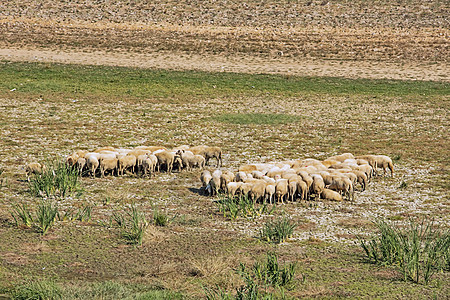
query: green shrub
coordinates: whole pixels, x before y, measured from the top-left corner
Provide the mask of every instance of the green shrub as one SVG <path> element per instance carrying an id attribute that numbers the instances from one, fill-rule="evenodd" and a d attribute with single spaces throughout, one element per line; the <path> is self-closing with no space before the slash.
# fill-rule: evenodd
<path id="1" fill-rule="evenodd" d="M 297 225 L 292 223 L 288 218 L 284 217 L 277 220 L 267 222 L 260 231 L 260 238 L 263 240 L 274 243 L 279 244 L 285 241 L 294 234 L 293 232 Z"/>
<path id="2" fill-rule="evenodd" d="M 17 287 L 13 290 L 11 294 L 11 298 L 19 300 L 21 299 L 32 300 L 45 300 L 62 299 L 62 292 L 60 287 L 56 283 L 49 281 L 34 281 Z"/>
<path id="3" fill-rule="evenodd" d="M 282 267 L 278 262 L 278 256 L 274 253 L 268 253 L 265 261 L 261 262 L 257 262 L 250 268 L 241 263 L 236 271 L 241 277 L 245 284 L 237 288 L 234 295 L 232 292 L 227 292 L 218 287 L 214 289 L 205 288 L 204 291 L 207 299 L 226 299 L 284 299 L 285 297 L 284 292 L 286 288 L 293 288 L 296 269 L 296 264 L 289 264 Z"/>
<path id="4" fill-rule="evenodd" d="M 153 220 L 155 225 L 158 226 L 166 226 L 169 222 L 169 217 L 165 214 L 161 212 L 157 209 L 154 209 L 153 214 Z"/>
<path id="5" fill-rule="evenodd" d="M 69 166 L 65 163 L 61 161 L 52 161 L 47 164 L 47 169 L 40 175 L 35 175 L 30 178 L 29 187 L 31 194 L 38 197 L 61 197 L 72 196 L 75 194 L 81 194 L 82 190 L 80 187 L 79 175 L 77 169 Z"/>
<path id="6" fill-rule="evenodd" d="M 46 201 L 42 201 L 39 205 L 36 214 L 36 224 L 37 226 L 40 230 L 43 236 L 47 233 L 47 232 L 54 224 L 58 215 L 58 209 L 57 204 L 47 200 Z"/>
<path id="7" fill-rule="evenodd" d="M 25 226 L 30 228 L 31 227 L 33 223 L 33 219 L 31 214 L 26 204 L 22 203 L 21 205 L 17 204 L 13 204 L 12 207 L 11 215 L 13 218 L 17 227 L 21 223 Z"/>
<path id="8" fill-rule="evenodd" d="M 113 213 L 112 217 L 112 221 L 115 221 L 121 231 L 121 236 L 128 241 L 128 243 L 135 245 L 142 245 L 143 238 L 146 230 L 149 225 L 147 221 L 144 213 L 138 210 L 134 204 L 132 204 L 130 210 L 125 212 L 125 215 L 116 213 Z"/>
<path id="9" fill-rule="evenodd" d="M 359 236 L 360 245 L 364 251 L 367 259 L 371 262 L 384 265 L 394 265 L 402 274 L 405 281 L 408 280 L 418 283 L 422 281 L 427 284 L 435 273 L 440 270 L 448 269 L 449 265 L 448 259 L 450 248 L 450 230 L 433 229 L 433 222 L 425 222 L 417 223 L 411 220 L 409 226 L 406 230 L 383 221 L 374 222 L 379 230 L 379 235 L 373 237 L 368 241 Z"/>
<path id="10" fill-rule="evenodd" d="M 91 220 L 91 215 L 94 205 L 86 204 L 86 205 L 80 208 L 79 209 L 76 215 L 75 219 L 84 222 L 86 222 Z"/>
<path id="11" fill-rule="evenodd" d="M 223 216 L 232 220 L 235 220 L 239 217 L 253 218 L 262 214 L 271 214 L 275 209 L 274 205 L 270 210 L 266 202 L 261 205 L 257 205 L 254 201 L 247 196 L 230 197 L 230 196 L 221 195 L 219 199 L 216 203 L 220 212 L 223 213 Z"/>

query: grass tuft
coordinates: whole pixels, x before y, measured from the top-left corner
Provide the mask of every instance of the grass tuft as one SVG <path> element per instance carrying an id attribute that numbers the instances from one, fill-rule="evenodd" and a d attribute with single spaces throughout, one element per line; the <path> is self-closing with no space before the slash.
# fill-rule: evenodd
<path id="1" fill-rule="evenodd" d="M 62 292 L 61 288 L 55 283 L 51 281 L 47 281 L 35 281 L 24 284 L 17 287 L 12 291 L 11 295 L 11 299 L 22 300 L 38 299 L 41 300 L 59 299 L 63 299 Z"/>
<path id="2" fill-rule="evenodd" d="M 25 203 L 20 204 L 13 204 L 12 206 L 12 210 L 10 213 L 13 218 L 15 222 L 16 226 L 20 226 L 20 224 L 22 224 L 27 227 L 29 228 L 31 227 L 33 223 L 33 219 L 30 211 Z"/>
<path id="3" fill-rule="evenodd" d="M 43 236 L 44 235 L 48 232 L 48 231 L 54 224 L 58 215 L 58 209 L 57 204 L 47 200 L 46 201 L 42 201 L 39 205 L 36 214 L 36 225 L 39 229 Z"/>
<path id="4" fill-rule="evenodd" d="M 272 214 L 275 209 L 275 205 L 270 209 L 266 202 L 258 207 L 253 200 L 246 196 L 231 197 L 222 195 L 216 203 L 220 212 L 221 212 L 225 218 L 229 218 L 231 220 L 235 220 L 239 217 L 252 218 L 259 216 L 262 214 Z"/>
<path id="5" fill-rule="evenodd" d="M 296 264 L 294 263 L 283 266 L 279 264 L 277 255 L 274 253 L 268 253 L 265 261 L 261 262 L 256 262 L 252 267 L 248 268 L 245 264 L 241 263 L 236 271 L 244 282 L 244 285 L 237 288 L 235 294 L 225 291 L 219 287 L 215 289 L 204 288 L 205 294 L 207 299 L 272 299 L 285 299 L 284 290 L 286 288 L 293 288 L 296 270 Z"/>
<path id="6" fill-rule="evenodd" d="M 62 197 L 71 196 L 75 194 L 80 195 L 82 191 L 80 184 L 78 172 L 76 168 L 72 168 L 63 162 L 54 160 L 48 163 L 45 171 L 40 175 L 35 175 L 30 179 L 29 184 L 30 191 L 33 196 L 42 197 Z"/>
<path id="7" fill-rule="evenodd" d="M 144 213 L 140 211 L 133 203 L 131 207 L 126 213 L 125 211 L 125 215 L 116 213 L 113 213 L 112 217 L 112 221 L 115 221 L 121 231 L 121 236 L 128 241 L 128 243 L 135 245 L 142 245 L 144 235 L 146 230 L 149 225 L 147 221 Z"/>
<path id="8" fill-rule="evenodd" d="M 292 223 L 288 218 L 284 217 L 277 220 L 267 222 L 260 231 L 260 239 L 266 241 L 274 243 L 279 244 L 285 241 L 294 234 L 293 232 L 297 225 Z"/>
<path id="9" fill-rule="evenodd" d="M 368 261 L 383 265 L 394 265 L 402 274 L 405 281 L 408 280 L 417 283 L 423 282 L 428 284 L 433 275 L 439 270 L 449 270 L 450 234 L 450 230 L 433 229 L 433 222 L 424 222 L 418 223 L 411 220 L 409 226 L 406 230 L 384 221 L 379 221 L 375 223 L 380 233 L 368 241 L 358 236 L 359 241 Z"/>

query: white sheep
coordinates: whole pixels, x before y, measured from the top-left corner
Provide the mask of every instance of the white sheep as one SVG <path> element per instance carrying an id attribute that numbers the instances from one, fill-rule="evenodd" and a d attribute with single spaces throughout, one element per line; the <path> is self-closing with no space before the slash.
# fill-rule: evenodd
<path id="1" fill-rule="evenodd" d="M 209 170 L 204 170 L 201 174 L 200 179 L 202 184 L 202 188 L 206 195 L 207 194 L 211 194 L 208 189 L 210 181 L 212 178 L 212 176 Z"/>
<path id="2" fill-rule="evenodd" d="M 118 161 L 118 173 L 123 176 L 125 170 L 130 169 L 131 167 L 132 172 L 133 172 L 136 165 L 137 159 L 135 155 L 131 154 L 128 154 L 124 156 L 119 158 Z"/>
<path id="3" fill-rule="evenodd" d="M 288 180 L 284 179 L 279 179 L 281 180 L 278 180 L 275 186 L 275 195 L 276 201 L 281 201 L 281 203 L 284 203 L 284 198 L 287 198 L 288 194 Z"/>
<path id="4" fill-rule="evenodd" d="M 112 171 L 112 175 L 114 175 L 114 172 L 117 172 L 118 163 L 118 159 L 116 158 L 108 159 L 110 158 L 104 159 L 102 158 L 99 160 L 100 166 L 101 177 L 105 177 L 105 171 Z"/>
<path id="5" fill-rule="evenodd" d="M 276 190 L 276 188 L 275 183 L 268 183 L 265 188 L 265 199 L 263 200 L 267 201 L 268 200 L 271 205 L 273 202 L 273 198 L 275 194 Z"/>
<path id="6" fill-rule="evenodd" d="M 326 200 L 337 201 L 342 201 L 343 199 L 341 195 L 337 192 L 326 188 L 322 191 L 321 196 L 322 198 Z"/>

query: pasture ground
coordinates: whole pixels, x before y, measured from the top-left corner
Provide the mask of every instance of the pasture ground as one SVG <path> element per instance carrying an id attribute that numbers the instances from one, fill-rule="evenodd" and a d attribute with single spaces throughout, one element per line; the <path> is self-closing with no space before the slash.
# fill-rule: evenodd
<path id="1" fill-rule="evenodd" d="M 264 257 L 268 251 L 275 251 L 283 262 L 297 262 L 297 286 L 286 294 L 293 297 L 445 297 L 449 292 L 448 273 L 440 273 L 426 286 L 403 281 L 400 274 L 391 268 L 372 265 L 363 261 L 363 254 L 355 239 L 355 234 L 368 234 L 375 231 L 371 221 L 383 218 L 407 225 L 409 218 L 432 218 L 442 226 L 449 226 L 448 126 L 449 84 L 440 82 L 349 79 L 170 71 L 33 63 L 15 63 L 3 61 L 0 68 L 1 140 L 1 161 L 3 185 L 0 189 L 1 251 L 0 288 L 7 295 L 15 286 L 35 280 L 52 280 L 65 288 L 72 297 L 89 298 L 87 291 L 104 288 L 104 295 L 128 296 L 145 291 L 163 290 L 157 297 L 175 293 L 194 298 L 205 296 L 202 287 L 221 286 L 231 291 L 241 283 L 239 277 L 233 270 L 242 262 L 249 264 Z M 396 177 L 377 177 L 364 192 L 358 192 L 355 203 L 311 202 L 279 205 L 272 216 L 265 215 L 252 219 L 227 220 L 218 211 L 213 198 L 199 195 L 199 171 L 167 174 L 163 173 L 149 179 L 132 176 L 82 179 L 83 195 L 57 200 L 61 208 L 80 207 L 87 203 L 95 204 L 91 222 L 57 222 L 49 234 L 42 236 L 32 229 L 16 228 L 9 213 L 12 203 L 23 202 L 34 208 L 40 200 L 30 196 L 22 167 L 25 163 L 63 157 L 76 149 L 92 149 L 102 146 L 130 147 L 147 144 L 168 146 L 205 144 L 221 146 L 224 151 L 224 167 L 234 170 L 242 163 L 277 161 L 310 157 L 321 159 L 342 152 L 387 154 L 395 159 Z M 132 247 L 120 238 L 118 229 L 107 226 L 112 212 L 123 211 L 132 202 L 150 216 L 156 208 L 174 218 L 167 227 L 150 227 L 142 247 Z M 277 247 L 260 241 L 256 237 L 264 222 L 280 215 L 289 216 L 298 226 L 291 240 Z M 266 118 L 254 118 L 258 114 L 273 114 Z"/>
<path id="2" fill-rule="evenodd" d="M 206 297 L 203 288 L 219 286 L 230 292 L 243 283 L 234 270 L 242 263 L 249 265 L 264 258 L 268 251 L 275 251 L 283 263 L 296 262 L 296 285 L 285 294 L 293 298 L 446 298 L 450 294 L 449 273 L 438 273 L 428 285 L 407 283 L 394 268 L 367 264 L 354 236 L 375 233 L 372 220 L 389 219 L 404 227 L 411 220 L 434 220 L 436 226 L 449 227 L 449 63 L 449 1 L 432 0 L 366 1 L 359 0 L 237 1 L 49 1 L 17 0 L 0 3 L 0 251 L 0 298 L 10 296 L 14 290 L 39 282 L 50 290 L 60 286 L 66 299 L 164 299 Z M 385 154 L 394 158 L 396 177 L 377 177 L 364 192 L 357 192 L 356 202 L 320 202 L 292 203 L 278 206 L 273 214 L 232 221 L 223 218 L 212 198 L 199 195 L 199 171 L 157 175 L 151 179 L 132 176 L 82 179 L 83 194 L 57 200 L 61 210 L 95 204 L 91 221 L 58 221 L 45 237 L 35 230 L 15 226 L 10 214 L 13 203 L 26 203 L 33 211 L 41 200 L 31 196 L 22 167 L 28 162 L 62 158 L 76 149 L 90 150 L 102 146 L 131 147 L 146 144 L 171 146 L 205 144 L 223 147 L 225 167 L 235 170 L 242 163 L 277 161 L 311 157 L 319 159 L 344 152 Z M 167 227 L 150 227 L 140 248 L 129 245 L 109 223 L 112 213 L 124 211 L 133 202 L 150 217 L 156 209 L 169 215 L 172 220 Z M 265 221 L 286 215 L 299 225 L 289 241 L 276 247 L 255 238 Z"/>

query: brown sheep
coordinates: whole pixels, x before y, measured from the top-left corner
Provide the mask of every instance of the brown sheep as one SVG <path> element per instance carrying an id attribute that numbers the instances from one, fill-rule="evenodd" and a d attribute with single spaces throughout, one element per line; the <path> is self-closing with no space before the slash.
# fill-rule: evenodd
<path id="1" fill-rule="evenodd" d="M 326 188 L 322 191 L 321 196 L 322 198 L 326 200 L 337 201 L 342 201 L 343 199 L 341 195 L 337 192 Z"/>
<path id="2" fill-rule="evenodd" d="M 161 166 L 165 164 L 167 173 L 169 173 L 172 171 L 174 162 L 175 162 L 175 157 L 178 157 L 182 166 L 181 158 L 180 160 L 179 156 L 172 152 L 168 151 L 161 151 L 163 152 L 158 152 L 154 154 L 157 158 L 158 159 L 158 163 L 157 167 L 158 171 L 161 171 Z M 179 170 L 181 167 L 180 165 Z"/>
<path id="3" fill-rule="evenodd" d="M 105 177 L 105 171 L 112 171 L 112 174 L 113 176 L 115 171 L 117 174 L 118 160 L 117 158 L 112 158 L 114 159 L 100 159 L 99 164 L 100 162 L 100 167 L 101 177 Z"/>
<path id="4" fill-rule="evenodd" d="M 288 196 L 288 180 L 284 179 L 279 179 L 275 186 L 275 197 L 277 201 L 281 201 L 282 205 L 284 202 L 284 198 Z"/>
<path id="5" fill-rule="evenodd" d="M 132 172 L 134 172 L 134 169 L 136 165 L 137 160 L 135 155 L 130 154 L 128 154 L 124 156 L 119 158 L 118 163 L 118 173 L 123 176 L 125 170 L 131 168 Z"/>
<path id="6" fill-rule="evenodd" d="M 26 165 L 25 170 L 28 182 L 31 174 L 37 175 L 40 175 L 44 172 L 46 171 L 46 166 L 42 164 L 34 162 Z"/>

